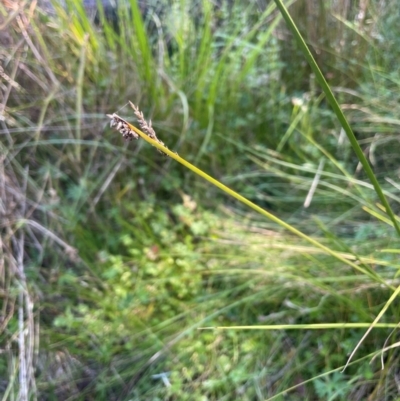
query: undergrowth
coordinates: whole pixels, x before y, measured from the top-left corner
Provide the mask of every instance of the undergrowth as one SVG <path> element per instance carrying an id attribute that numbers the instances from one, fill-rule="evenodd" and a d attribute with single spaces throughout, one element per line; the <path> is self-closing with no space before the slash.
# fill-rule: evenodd
<path id="1" fill-rule="evenodd" d="M 345 361 L 398 284 L 398 246 L 393 227 L 322 93 L 273 2 L 150 1 L 146 10 L 134 0 L 119 8 L 112 21 L 101 8 L 94 23 L 77 0 L 68 0 L 65 9 L 54 3 L 53 11 L 31 4 L 7 1 L 0 4 L 1 149 L 0 156 L 1 241 L 0 262 L 0 392 L 4 400 L 52 399 L 101 400 L 258 400 L 271 399 L 388 400 L 397 397 L 397 335 L 398 309 L 394 301 L 359 349 L 348 368 L 341 374 Z M 297 1 L 289 8 L 329 81 L 395 213 L 399 210 L 397 126 L 399 109 L 395 94 L 400 80 L 394 65 L 397 49 L 395 2 L 383 10 L 378 3 L 340 8 L 340 2 Z M 366 276 L 260 216 L 255 216 L 141 141 L 125 144 L 108 126 L 106 114 L 115 112 L 132 122 L 133 113 L 124 107 L 129 98 L 139 105 L 163 142 L 171 149 L 365 271 Z M 383 370 L 378 351 L 394 344 L 383 355 Z M 351 325 L 329 327 L 330 323 Z"/>

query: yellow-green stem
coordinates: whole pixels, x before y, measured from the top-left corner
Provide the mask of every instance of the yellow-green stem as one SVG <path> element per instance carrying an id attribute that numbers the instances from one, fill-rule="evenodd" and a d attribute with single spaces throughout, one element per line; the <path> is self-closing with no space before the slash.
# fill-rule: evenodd
<path id="1" fill-rule="evenodd" d="M 229 195 L 238 200 L 252 209 L 305 240 L 342 262 L 350 266 L 377 281 L 393 289 L 394 291 L 395 288 L 388 284 L 380 277 L 372 272 L 369 271 L 350 261 L 331 249 L 322 244 L 318 241 L 310 237 L 274 215 L 255 204 L 204 172 L 181 157 L 176 153 L 170 150 L 153 139 L 134 126 L 128 123 L 129 127 L 139 135 L 143 139 L 186 167 L 192 171 L 217 187 Z"/>

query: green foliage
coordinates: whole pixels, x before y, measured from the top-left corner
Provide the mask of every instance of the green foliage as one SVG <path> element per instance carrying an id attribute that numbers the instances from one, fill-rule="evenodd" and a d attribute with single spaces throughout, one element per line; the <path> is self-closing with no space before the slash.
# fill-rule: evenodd
<path id="1" fill-rule="evenodd" d="M 336 371 L 334 374 L 327 378 L 323 379 L 319 379 L 315 380 L 314 384 L 317 395 L 322 399 L 332 400 L 339 399 L 343 399 L 349 395 L 351 388 L 345 377 Z"/>
<path id="2" fill-rule="evenodd" d="M 129 210 L 123 220 L 117 215 L 117 220 L 112 223 L 118 230 L 119 252 L 115 254 L 108 250 L 106 240 L 92 269 L 98 273 L 102 283 L 101 287 L 91 288 L 90 295 L 83 287 L 75 305 L 67 305 L 65 311 L 54 320 L 54 326 L 58 331 L 57 337 L 60 338 L 60 328 L 65 334 L 65 341 L 80 339 L 84 343 L 92 343 L 92 351 L 87 349 L 86 358 L 94 359 L 101 363 L 106 363 L 122 353 L 129 353 L 136 349 L 139 342 L 146 355 L 162 342 L 158 331 L 167 326 L 167 331 L 163 331 L 164 337 L 173 327 L 172 323 L 179 316 L 183 316 L 194 307 L 197 297 L 207 289 L 207 280 L 203 275 L 207 269 L 206 262 L 195 245 L 202 237 L 210 235 L 210 231 L 215 229 L 217 222 L 215 217 L 205 212 L 194 212 L 195 202 L 186 197 L 187 204 L 176 206 L 170 213 L 151 198 Z M 71 272 L 67 272 L 58 278 L 59 291 L 63 292 L 70 286 L 79 286 L 78 278 Z"/>
<path id="3" fill-rule="evenodd" d="M 130 0 L 118 10 L 118 23 L 109 20 L 100 7 L 99 25 L 94 24 L 78 0 L 67 0 L 67 10 L 55 3 L 56 14 L 20 10 L 21 19 L 0 4 L 12 47 L 0 46 L 2 98 L 1 187 L 2 245 L 0 269 L 1 344 L 0 391 L 5 401 L 19 397 L 20 332 L 27 333 L 27 361 L 36 365 L 28 371 L 32 399 L 160 400 L 349 399 L 390 399 L 398 393 L 394 378 L 398 361 L 395 349 L 385 353 L 385 371 L 377 361 L 367 365 L 374 352 L 397 342 L 387 329 L 375 328 L 356 354 L 362 356 L 341 375 L 338 371 L 363 334 L 359 329 L 289 330 L 281 327 L 334 322 L 371 323 L 388 299 L 392 290 L 380 282 L 396 287 L 399 269 L 397 244 L 390 223 L 344 137 L 339 124 L 283 24 L 273 2 L 188 1 L 154 2 L 143 13 L 138 12 L 140 1 Z M 396 27 L 398 6 L 393 2 L 384 10 L 371 1 L 361 22 L 355 4 L 337 13 L 337 2 L 296 1 L 289 10 L 304 34 L 334 91 L 394 211 L 399 210 L 397 137 L 399 108 L 396 93 L 399 75 L 392 67 L 398 53 Z M 173 162 L 139 141 L 124 146 L 117 135 L 106 129 L 105 112 L 130 116 L 124 107 L 128 99 L 140 104 L 147 119 L 151 117 L 158 135 L 170 148 L 207 170 L 261 206 L 273 212 L 367 274 L 361 274 L 258 216 L 249 215 Z M 197 330 L 205 326 L 258 326 L 273 325 L 275 330 Z M 22 231 L 25 235 L 25 283 L 16 265 Z M 399 321 L 398 307 L 391 305 L 381 323 Z M 320 179 L 308 209 L 302 206 L 319 171 Z M 25 296 L 23 328 L 17 316 L 21 290 Z M 322 18 L 304 20 L 306 5 Z"/>

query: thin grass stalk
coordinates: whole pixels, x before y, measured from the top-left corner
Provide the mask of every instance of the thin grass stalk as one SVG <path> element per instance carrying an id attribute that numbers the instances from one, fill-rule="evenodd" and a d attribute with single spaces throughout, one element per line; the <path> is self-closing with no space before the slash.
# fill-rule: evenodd
<path id="1" fill-rule="evenodd" d="M 21 285 L 20 292 L 18 298 L 18 328 L 19 332 L 18 336 L 19 358 L 19 401 L 28 401 L 28 390 L 27 377 L 26 354 L 25 340 L 24 319 L 24 289 Z M 21 244 L 23 247 L 23 238 L 21 238 L 20 246 Z M 20 252 L 24 252 L 21 249 Z"/>
<path id="2" fill-rule="evenodd" d="M 30 48 L 37 61 L 42 65 L 48 76 L 54 85 L 58 85 L 58 81 L 53 71 L 58 71 L 54 67 L 52 63 L 53 57 L 51 57 L 44 40 L 38 29 L 36 27 L 36 37 L 39 47 L 36 47 L 31 38 L 28 32 L 27 28 L 20 17 L 17 17 L 17 21 L 22 34 L 26 42 Z M 45 54 L 45 59 L 42 57 L 41 52 Z M 31 25 L 35 28 L 34 24 Z M 23 20 L 26 21 L 26 19 Z"/>
<path id="3" fill-rule="evenodd" d="M 283 324 L 271 325 L 231 326 L 216 326 L 204 327 L 198 328 L 201 330 L 322 330 L 335 329 L 333 330 L 342 329 L 369 328 L 371 325 L 371 323 L 319 323 L 317 324 Z M 378 323 L 373 327 L 385 329 L 389 328 L 396 328 L 399 326 L 398 323 Z"/>
<path id="4" fill-rule="evenodd" d="M 342 367 L 337 367 L 339 368 L 336 368 L 315 376 L 310 379 L 300 382 L 295 385 L 275 394 L 271 397 L 268 398 L 264 401 L 269 401 L 274 400 L 287 395 L 290 392 L 296 389 L 304 386 L 305 384 L 310 383 L 318 379 L 328 376 L 333 373 L 336 372 L 340 372 L 342 369 Z M 375 352 L 358 359 L 358 360 L 352 362 L 350 365 L 354 365 L 360 362 L 370 358 L 374 358 L 382 352 L 380 351 L 376 351 L 378 352 Z"/>
<path id="5" fill-rule="evenodd" d="M 202 156 L 206 151 L 209 143 L 212 136 L 214 124 L 214 103 L 208 105 L 208 123 L 207 130 L 200 148 L 196 156 L 195 160 L 195 164 L 197 164 Z"/>
<path id="6" fill-rule="evenodd" d="M 385 216 L 366 206 L 363 206 L 362 209 L 366 212 L 375 217 L 376 219 L 381 221 L 389 225 L 393 226 L 393 225 L 392 221 Z"/>
<path id="7" fill-rule="evenodd" d="M 330 87 L 317 64 L 311 52 L 290 15 L 282 0 L 275 0 L 275 2 L 287 24 L 289 28 L 292 32 L 323 90 L 327 99 L 341 124 L 357 156 L 372 184 L 379 198 L 386 209 L 387 213 L 392 221 L 398 235 L 400 236 L 400 227 L 375 175 L 356 138 L 343 112 Z"/>
<path id="8" fill-rule="evenodd" d="M 79 163 L 81 159 L 81 150 L 79 142 L 81 138 L 81 125 L 83 109 L 82 107 L 83 101 L 83 84 L 85 68 L 86 55 L 86 51 L 88 43 L 89 35 L 85 34 L 83 41 L 82 47 L 81 48 L 79 66 L 77 80 L 77 86 L 76 109 L 76 138 L 79 139 L 75 149 L 76 151 L 76 158 Z"/>
<path id="9" fill-rule="evenodd" d="M 16 379 L 18 372 L 18 364 L 16 364 L 10 368 L 11 372 L 9 373 L 8 380 L 8 384 L 6 389 L 1 400 L 2 401 L 6 401 L 9 399 L 14 400 L 15 398 L 12 394 L 13 389 Z"/>
<path id="10" fill-rule="evenodd" d="M 25 241 L 24 230 L 21 229 L 19 241 L 16 241 L 17 255 L 17 265 L 20 284 L 18 299 L 18 328 L 19 332 L 18 336 L 19 356 L 19 401 L 28 401 L 28 395 L 27 354 L 25 336 L 25 327 L 24 304 L 25 301 L 27 288 L 23 261 L 24 257 L 24 251 Z M 23 194 L 26 194 L 28 171 L 25 169 Z M 22 206 L 22 215 L 25 215 L 26 204 L 24 199 Z"/>
<path id="11" fill-rule="evenodd" d="M 362 343 L 374 327 L 376 327 L 378 323 L 377 323 L 385 313 L 389 307 L 397 297 L 400 293 L 400 286 L 398 286 L 391 296 L 372 323 L 369 326 L 367 330 L 363 336 L 357 344 L 350 355 L 346 364 L 343 369 L 343 371 L 346 369 L 356 352 L 361 345 Z"/>
<path id="12" fill-rule="evenodd" d="M 54 99 L 57 92 L 59 88 L 59 84 L 55 84 L 53 88 L 50 92 L 48 96 L 44 99 L 43 104 L 41 108 L 37 125 L 35 134 L 34 135 L 34 141 L 37 142 L 39 140 L 45 117 L 49 106 L 52 100 Z"/>
<path id="13" fill-rule="evenodd" d="M 305 116 L 306 112 L 300 109 L 298 112 L 298 114 L 294 117 L 287 130 L 278 144 L 276 148 L 276 152 L 280 153 L 288 140 L 291 136 L 296 130 L 299 123 L 302 119 Z"/>
<path id="14" fill-rule="evenodd" d="M 378 282 L 395 290 L 395 287 L 386 283 L 377 273 L 365 269 L 343 257 L 333 250 L 305 234 L 299 230 L 257 205 L 204 172 L 184 159 L 174 152 L 170 150 L 159 142 L 150 138 L 149 136 L 134 126 L 126 122 L 130 129 L 140 136 L 140 137 L 165 154 L 169 156 L 226 193 L 265 217 L 315 246 L 342 262 L 352 267 L 358 271 L 368 276 Z"/>

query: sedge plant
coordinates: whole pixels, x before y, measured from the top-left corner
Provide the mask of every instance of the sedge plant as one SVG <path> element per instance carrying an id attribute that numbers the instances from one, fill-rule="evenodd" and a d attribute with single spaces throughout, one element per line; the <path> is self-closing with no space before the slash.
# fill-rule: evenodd
<path id="1" fill-rule="evenodd" d="M 118 31 L 100 10 L 101 30 L 93 24 L 78 0 L 69 0 L 69 13 L 55 3 L 56 17 L 41 14 L 46 24 L 23 9 L 14 37 L 25 40 L 27 53 L 2 50 L 11 64 L 3 64 L 6 82 L 2 152 L 2 198 L 9 201 L 4 210 L 12 212 L 3 225 L 2 289 L 6 318 L 1 325 L 7 362 L 1 364 L 0 394 L 4 388 L 4 400 L 15 399 L 17 393 L 51 397 L 51 386 L 67 392 L 57 398 L 87 397 L 96 392 L 95 399 L 132 399 L 137 388 L 150 399 L 171 397 L 190 400 L 205 394 L 210 398 L 242 398 L 243 387 L 254 398 L 278 397 L 293 386 L 292 376 L 301 382 L 291 392 L 297 400 L 308 377 L 301 374 L 305 365 L 320 399 L 342 395 L 346 377 L 366 358 L 353 361 L 343 376 L 334 372 L 357 341 L 359 333 L 379 312 L 387 292 L 396 289 L 391 270 L 398 269 L 394 250 L 381 238 L 383 255 L 370 255 L 366 247 L 358 251 L 349 239 L 334 238 L 326 217 L 295 223 L 257 206 L 261 219 L 225 208 L 224 212 L 235 220 L 216 233 L 205 230 L 206 213 L 194 218 L 189 205 L 175 205 L 170 217 L 151 196 L 155 185 L 146 180 L 149 167 L 164 175 L 159 165 L 137 147 L 123 147 L 103 139 L 104 113 L 110 106 L 134 97 L 156 121 L 157 132 L 172 132 L 168 145 L 186 158 L 166 149 L 148 124 L 140 129 L 144 139 L 159 149 L 167 166 L 176 160 L 246 205 L 254 212 L 255 200 L 238 194 L 185 160 L 201 167 L 207 166 L 239 177 L 250 173 L 238 173 L 248 153 L 259 168 L 277 176 L 295 192 L 309 184 L 319 169 L 239 144 L 243 131 L 268 119 L 280 132 L 287 114 L 278 98 L 288 93 L 281 89 L 279 47 L 273 31 L 282 18 L 272 1 L 254 25 L 254 6 L 235 0 L 232 10 L 216 12 L 209 1 L 201 2 L 203 13 L 196 22 L 189 1 L 174 2 L 174 12 L 143 19 L 134 0 L 127 1 L 133 14 L 120 8 Z M 354 178 L 336 163 L 343 176 L 321 173 L 317 192 L 330 202 L 341 194 L 351 206 L 361 204 L 372 217 L 393 225 L 383 204 L 376 207 L 365 199 L 371 185 Z M 247 143 L 264 142 L 283 151 L 297 133 L 311 142 L 306 115 L 296 110 L 283 138 L 265 134 L 265 125 L 246 136 Z M 20 280 L 17 267 L 3 270 L 16 257 L 25 261 L 26 280 Z M 159 370 L 163 366 L 172 371 L 168 379 L 173 388 L 165 388 Z M 331 153 L 320 143 L 313 144 L 327 161 L 334 163 Z M 119 127 L 128 138 L 141 135 L 128 124 Z M 396 356 L 388 345 L 386 365 L 396 366 Z M 196 330 L 206 327 L 247 327 L 242 330 Z M 317 339 L 318 355 L 310 353 L 309 338 Z M 377 324 L 380 334 L 395 324 L 382 321 Z M 360 384 L 372 373 L 358 370 Z M 19 288 L 25 298 L 13 309 Z M 148 35 L 149 24 L 155 24 L 156 36 Z M 397 202 L 395 194 L 384 191 L 391 203 Z M 236 153 L 226 146 L 228 138 L 236 145 Z M 327 235 L 323 239 L 313 233 L 314 227 Z M 27 215 L 13 209 L 26 204 Z M 11 345 L 17 337 L 20 345 L 16 353 Z M 188 188 L 178 181 L 179 195 Z M 365 227 L 365 238 L 376 226 Z M 263 108 L 247 118 L 267 98 Z M 36 366 L 46 366 L 46 357 L 49 368 L 35 371 Z M 126 120 L 114 118 L 115 127 Z M 279 223 L 285 234 L 275 233 Z M 68 242 L 79 250 L 80 259 Z"/>

